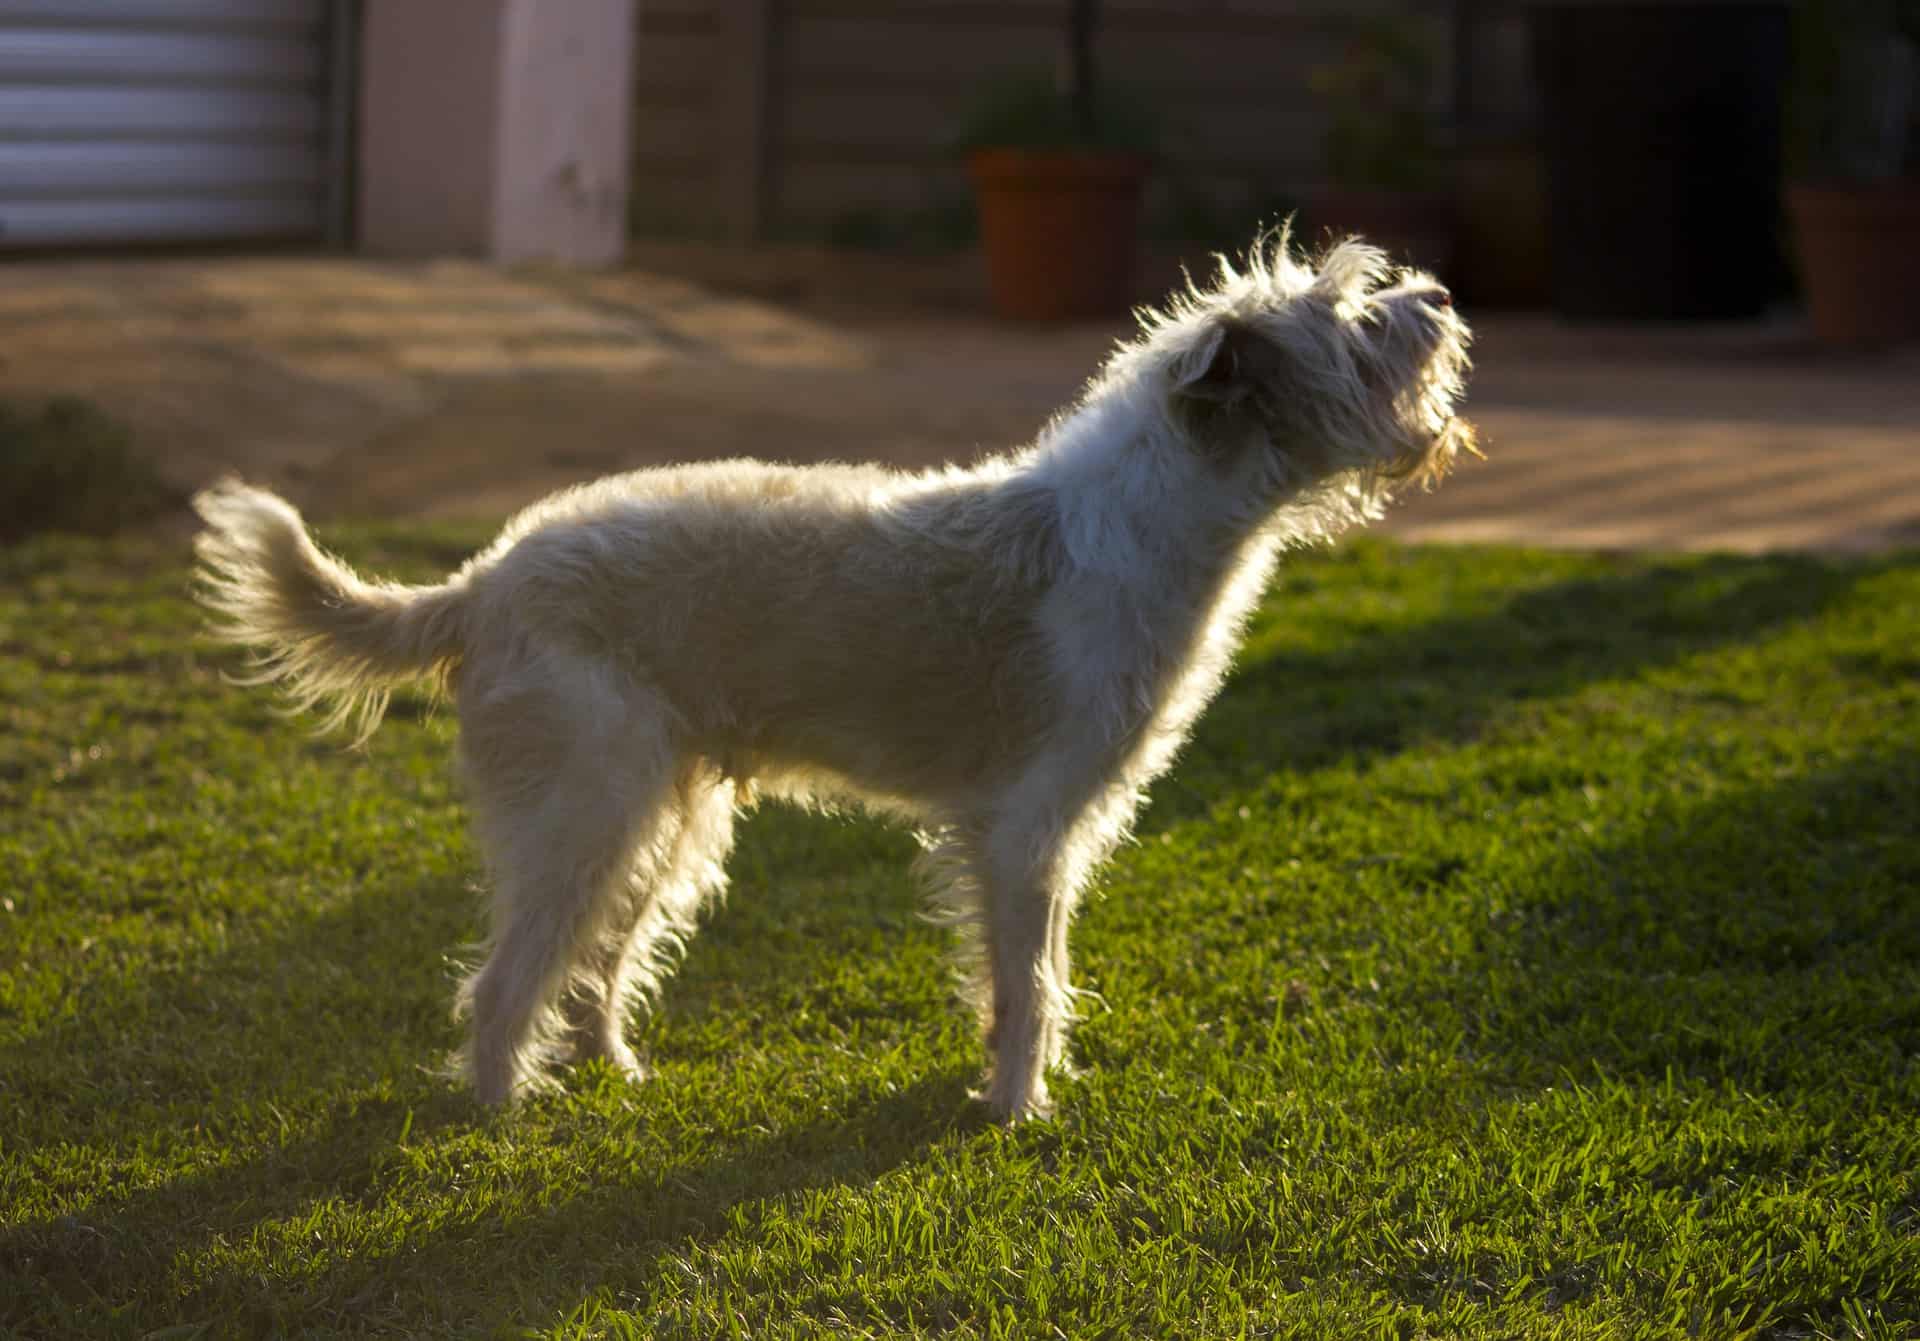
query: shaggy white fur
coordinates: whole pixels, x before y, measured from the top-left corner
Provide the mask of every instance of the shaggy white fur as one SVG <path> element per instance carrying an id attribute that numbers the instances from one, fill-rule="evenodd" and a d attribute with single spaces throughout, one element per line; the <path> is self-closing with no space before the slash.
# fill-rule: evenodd
<path id="1" fill-rule="evenodd" d="M 1221 679 L 1282 546 L 1324 539 L 1377 514 L 1395 482 L 1439 479 L 1472 433 L 1453 413 L 1467 365 L 1468 332 L 1437 283 L 1352 240 L 1307 265 L 1279 234 L 1154 314 L 1032 445 L 970 467 L 913 474 L 856 466 L 793 468 L 743 460 L 635 472 L 559 493 L 521 512 L 493 545 L 437 587 L 369 584 L 313 545 L 296 511 L 271 494 L 229 481 L 199 495 L 202 595 L 229 639 L 263 649 L 256 676 L 371 733 L 393 683 L 437 676 L 457 701 L 463 771 L 495 888 L 488 956 L 460 996 L 473 1019 L 465 1063 L 483 1100 L 505 1102 L 564 1056 L 600 1055 L 639 1075 L 621 1030 L 636 993 L 657 988 L 705 902 L 721 893 L 736 809 L 767 793 L 824 805 L 853 802 L 906 819 L 922 836 L 940 914 L 960 928 L 969 986 L 992 1056 L 984 1097 L 1007 1120 L 1047 1111 L 1047 1071 L 1062 1061 L 1072 1010 L 1067 925 L 1090 875 L 1127 833 L 1146 785 L 1166 768 Z"/>

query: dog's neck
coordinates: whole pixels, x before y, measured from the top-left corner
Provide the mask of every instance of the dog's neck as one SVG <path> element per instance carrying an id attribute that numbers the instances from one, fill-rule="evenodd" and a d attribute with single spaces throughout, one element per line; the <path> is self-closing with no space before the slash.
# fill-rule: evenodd
<path id="1" fill-rule="evenodd" d="M 1219 689 L 1246 620 L 1271 574 L 1282 539 L 1255 498 L 1235 503 L 1231 481 L 1187 443 L 1146 396 L 1115 391 L 1100 387 L 1074 412 L 1050 425 L 1024 462 L 1023 479 L 1048 491 L 1058 523 L 1062 566 L 1048 599 L 1057 607 L 1053 622 L 1075 701 L 1103 723 L 1108 740 L 1125 745 L 1125 775 L 1143 783 L 1165 767 L 1197 714 Z"/>
<path id="2" fill-rule="evenodd" d="M 1237 480 L 1191 445 L 1149 394 L 1111 385 L 1099 386 L 1075 410 L 1050 424 L 1031 450 L 1027 471 L 1053 495 L 1064 559 L 1072 569 L 1130 586 L 1143 585 L 1140 595 L 1176 608 L 1197 609 L 1244 566 L 1288 539 L 1287 510 L 1302 488 L 1279 488 L 1270 480 Z"/>

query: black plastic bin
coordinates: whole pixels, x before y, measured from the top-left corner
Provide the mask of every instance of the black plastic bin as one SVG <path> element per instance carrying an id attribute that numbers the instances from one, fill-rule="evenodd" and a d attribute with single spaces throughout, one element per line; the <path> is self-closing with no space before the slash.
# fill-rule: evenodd
<path id="1" fill-rule="evenodd" d="M 1536 75 L 1541 95 L 1548 178 L 1551 294 L 1557 312 L 1575 319 L 1732 319 L 1757 316 L 1782 289 L 1785 276 L 1779 245 L 1782 92 L 1789 62 L 1789 12 L 1784 4 L 1678 3 L 1546 3 L 1530 9 Z"/>

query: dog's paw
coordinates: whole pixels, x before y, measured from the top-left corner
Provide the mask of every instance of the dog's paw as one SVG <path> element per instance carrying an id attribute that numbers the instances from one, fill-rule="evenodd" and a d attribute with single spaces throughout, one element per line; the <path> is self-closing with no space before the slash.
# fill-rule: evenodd
<path id="1" fill-rule="evenodd" d="M 543 1073 L 536 1072 L 518 1076 L 476 1073 L 472 1078 L 472 1095 L 485 1108 L 500 1112 L 507 1112 L 517 1107 L 522 1101 L 535 1095 L 552 1091 L 556 1086 L 555 1079 Z"/>
<path id="2" fill-rule="evenodd" d="M 623 1039 L 605 1040 L 585 1033 L 575 1037 L 570 1060 L 576 1065 L 592 1061 L 599 1061 L 630 1082 L 637 1083 L 648 1078 L 649 1072 L 628 1044 Z"/>
<path id="3" fill-rule="evenodd" d="M 988 1105 L 996 1122 L 1006 1126 L 1014 1126 L 1028 1121 L 1043 1120 L 1054 1115 L 1054 1103 L 1043 1081 L 1026 1086 L 1003 1085 L 990 1077 L 986 1086 L 970 1096 Z"/>

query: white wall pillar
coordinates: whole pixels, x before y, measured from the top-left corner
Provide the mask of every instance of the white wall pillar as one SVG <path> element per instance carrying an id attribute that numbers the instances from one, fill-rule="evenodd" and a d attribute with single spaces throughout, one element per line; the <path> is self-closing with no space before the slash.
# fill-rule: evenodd
<path id="1" fill-rule="evenodd" d="M 360 247 L 369 253 L 393 255 L 460 254 L 498 260 L 546 260 L 589 265 L 615 263 L 625 249 L 635 0 L 368 0 L 363 15 L 357 209 Z"/>

